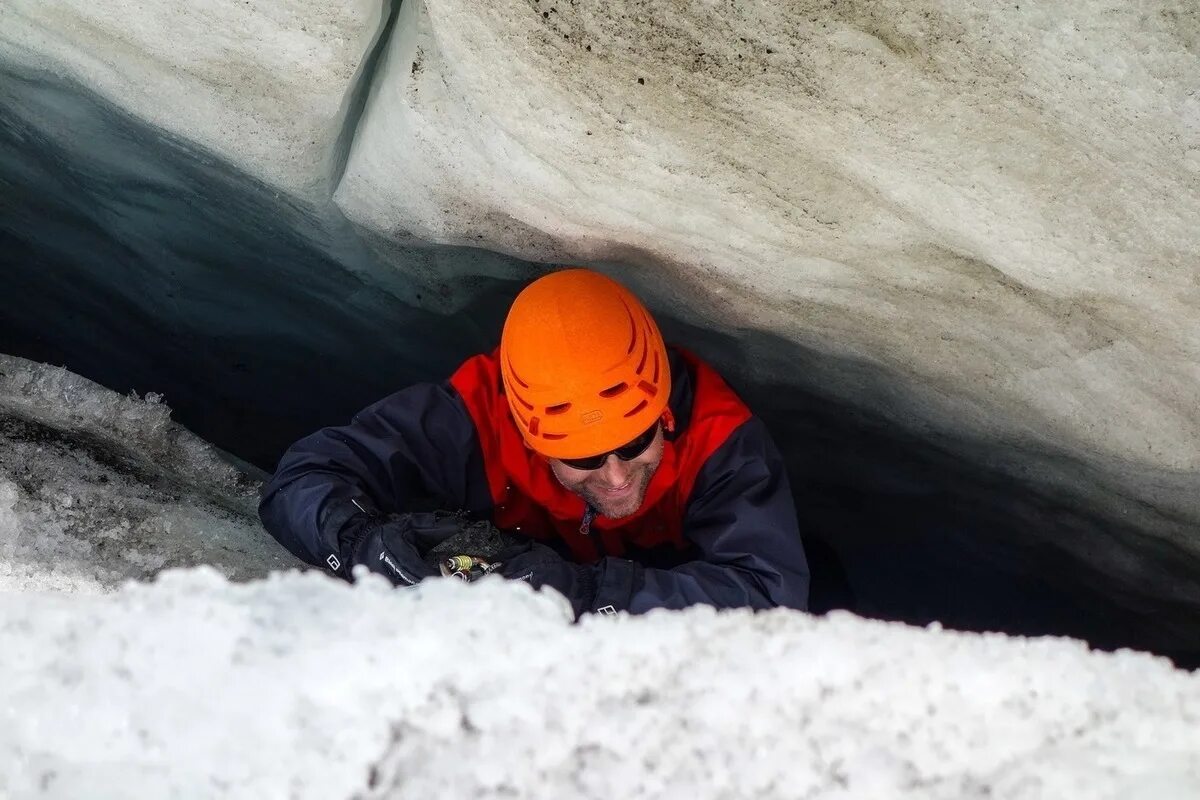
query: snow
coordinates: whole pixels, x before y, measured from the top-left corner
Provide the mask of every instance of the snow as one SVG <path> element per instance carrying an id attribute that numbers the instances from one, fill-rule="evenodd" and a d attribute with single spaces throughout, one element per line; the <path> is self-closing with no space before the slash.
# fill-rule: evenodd
<path id="1" fill-rule="evenodd" d="M 23 798 L 228 797 L 582 797 L 1042 798 L 1195 797 L 1200 788 L 1200 678 L 1141 653 L 1098 654 L 1068 640 L 1023 640 L 913 628 L 837 614 L 823 619 L 787 611 L 654 613 L 644 617 L 590 618 L 575 627 L 560 599 L 492 578 L 472 586 L 440 579 L 411 590 L 393 590 L 377 578 L 352 587 L 315 573 L 281 575 L 237 586 L 204 569 L 166 574 L 152 584 L 131 584 L 108 596 L 26 594 L 6 597 L 0 608 L 0 795 Z"/>
<path id="2" fill-rule="evenodd" d="M 245 579 L 298 564 L 260 528 L 255 509 L 259 481 L 230 464 L 227 458 L 171 421 L 169 409 L 155 397 L 123 397 L 63 369 L 0 354 L 0 592 L 43 589 L 107 592 L 129 578 L 149 578 L 166 567 L 208 564 L 231 577 Z"/>
<path id="3" fill-rule="evenodd" d="M 251 517 L 257 482 L 170 420 L 168 409 L 155 398 L 121 397 L 61 369 L 5 356 L 0 362 L 0 734 L 0 798 L 397 798 L 424 797 L 737 798 L 741 797 L 894 798 L 1196 797 L 1200 792 L 1200 674 L 1175 670 L 1166 659 L 1129 651 L 1093 653 L 1082 642 L 915 628 L 837 613 L 821 618 L 786 610 L 654 612 L 644 616 L 588 617 L 576 626 L 565 599 L 493 576 L 469 586 L 447 578 L 400 590 L 365 572 L 353 587 L 317 571 L 297 572 Z"/>

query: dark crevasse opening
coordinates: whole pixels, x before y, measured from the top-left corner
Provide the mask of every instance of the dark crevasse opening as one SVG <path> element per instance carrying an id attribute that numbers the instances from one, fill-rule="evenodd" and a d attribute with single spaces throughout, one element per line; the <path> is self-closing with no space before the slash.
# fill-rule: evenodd
<path id="1" fill-rule="evenodd" d="M 443 379 L 465 356 L 494 346 L 508 304 L 527 278 L 545 268 L 487 252 L 451 248 L 372 251 L 338 217 L 281 200 L 276 192 L 204 153 L 143 126 L 85 92 L 28 74 L 0 75 L 0 269 L 0 351 L 64 366 L 116 390 L 162 393 L 179 421 L 206 440 L 269 471 L 287 444 L 320 426 L 342 423 L 359 408 L 411 382 Z M 1060 490 L 1017 479 L 997 466 L 989 445 L 946 434 L 917 437 L 872 411 L 869 397 L 851 408 L 809 378 L 811 366 L 831 358 L 761 331 L 716 330 L 697 326 L 684 306 L 659 303 L 655 308 L 667 338 L 688 346 L 720 368 L 770 428 L 786 456 L 812 562 L 814 611 L 844 608 L 873 617 L 964 629 L 1076 636 L 1103 648 L 1132 647 L 1169 655 L 1186 667 L 1200 666 L 1200 606 L 1193 591 L 1200 572 L 1195 556 L 1093 511 Z M 1106 564 L 1122 562 L 1138 580 L 1117 580 Z M 869 380 L 883 384 L 898 378 L 873 370 Z M 762 374 L 796 376 L 764 383 Z M 825 372 L 868 368 L 836 364 Z"/>

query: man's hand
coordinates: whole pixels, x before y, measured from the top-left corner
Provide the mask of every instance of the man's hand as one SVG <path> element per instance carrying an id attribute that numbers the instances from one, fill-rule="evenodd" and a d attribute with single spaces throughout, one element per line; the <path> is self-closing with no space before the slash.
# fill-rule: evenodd
<path id="1" fill-rule="evenodd" d="M 413 586 L 422 580 L 439 574 L 438 570 L 427 563 L 426 553 L 463 530 L 464 521 L 456 515 L 441 513 L 410 513 L 369 520 L 358 533 L 359 539 L 350 560 L 352 564 L 361 564 L 386 577 L 398 586 Z"/>
<path id="2" fill-rule="evenodd" d="M 509 580 L 525 580 L 538 589 L 548 586 L 563 594 L 571 604 L 577 619 L 584 612 L 591 611 L 596 591 L 595 578 L 591 567 L 569 562 L 549 547 L 535 542 L 529 542 L 496 557 L 501 563 L 496 572 Z"/>

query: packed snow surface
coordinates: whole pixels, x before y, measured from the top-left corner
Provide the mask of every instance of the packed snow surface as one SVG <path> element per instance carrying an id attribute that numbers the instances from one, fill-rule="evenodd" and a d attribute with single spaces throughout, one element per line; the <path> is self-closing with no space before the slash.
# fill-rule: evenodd
<path id="1" fill-rule="evenodd" d="M 912 628 L 838 614 L 823 619 L 787 611 L 653 613 L 644 617 L 593 617 L 573 626 L 562 598 L 494 579 L 469 587 L 447 578 L 400 591 L 375 578 L 352 587 L 317 573 L 288 574 L 237 586 L 204 569 L 174 573 L 100 597 L 31 593 L 2 596 L 0 624 L 0 796 L 20 798 L 241 797 L 248 798 L 629 797 L 988 798 L 1193 798 L 1200 795 L 1200 676 L 1176 671 L 1165 660 L 1130 652 L 1097 654 L 1070 640 L 1024 640 Z"/>

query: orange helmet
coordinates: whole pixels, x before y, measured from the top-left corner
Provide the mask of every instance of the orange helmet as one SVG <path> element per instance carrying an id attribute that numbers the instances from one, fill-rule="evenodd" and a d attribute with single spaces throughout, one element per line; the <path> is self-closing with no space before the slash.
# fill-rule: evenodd
<path id="1" fill-rule="evenodd" d="M 649 429 L 666 411 L 671 388 L 666 348 L 654 320 L 636 296 L 616 281 L 588 269 L 571 269 L 548 274 L 526 287 L 513 302 L 503 329 L 500 346 L 502 380 L 512 415 L 528 446 L 550 458 L 582 458 L 618 448 Z"/>

